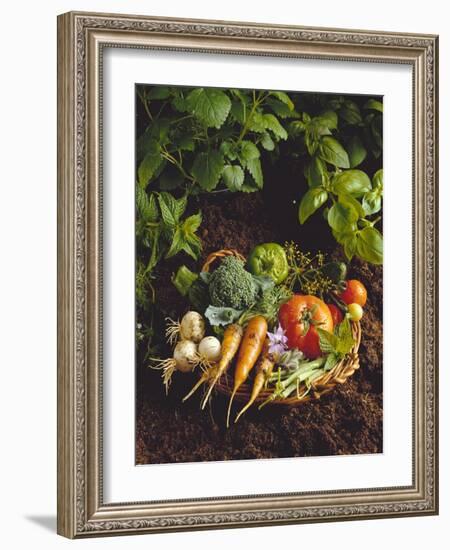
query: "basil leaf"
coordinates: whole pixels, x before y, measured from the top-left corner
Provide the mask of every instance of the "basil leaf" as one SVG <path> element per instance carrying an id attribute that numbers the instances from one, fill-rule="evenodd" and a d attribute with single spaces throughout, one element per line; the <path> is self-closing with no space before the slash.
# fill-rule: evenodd
<path id="1" fill-rule="evenodd" d="M 371 190 L 371 183 L 369 178 L 365 172 L 358 170 L 346 170 L 336 175 L 333 179 L 333 190 L 336 194 L 345 193 L 349 194 L 357 198 L 361 197 L 365 193 Z"/>
<path id="2" fill-rule="evenodd" d="M 308 190 L 306 194 L 303 197 L 300 203 L 298 212 L 299 220 L 301 224 L 305 223 L 308 218 L 319 208 L 326 202 L 328 198 L 328 194 L 326 190 L 321 187 L 316 187 Z"/>
<path id="3" fill-rule="evenodd" d="M 362 163 L 365 159 L 367 155 L 367 151 L 362 142 L 359 136 L 353 136 L 350 140 L 346 147 L 349 157 L 350 163 L 350 167 L 353 168 L 357 166 Z"/>
<path id="4" fill-rule="evenodd" d="M 383 169 L 379 169 L 374 175 L 372 179 L 373 187 L 376 188 L 383 188 Z"/>
<path id="5" fill-rule="evenodd" d="M 348 260 L 350 261 L 356 253 L 356 247 L 357 239 L 356 232 L 345 233 L 342 237 L 341 236 L 342 240 L 341 244 L 343 244 L 344 252 Z"/>
<path id="6" fill-rule="evenodd" d="M 371 215 L 376 213 L 380 211 L 382 202 L 380 193 L 377 188 L 365 194 L 362 201 L 362 206 L 366 215 Z"/>
<path id="7" fill-rule="evenodd" d="M 379 101 L 373 99 L 369 99 L 364 106 L 364 109 L 373 110 L 374 110 L 378 111 L 382 113 L 383 111 L 383 104 Z"/>
<path id="8" fill-rule="evenodd" d="M 330 209 L 328 213 L 328 222 L 332 229 L 338 232 L 344 233 L 349 230 L 352 226 L 358 219 L 358 214 L 356 210 L 350 205 L 345 205 L 341 203 L 337 202 Z"/>
<path id="9" fill-rule="evenodd" d="M 362 122 L 362 117 L 358 105 L 354 102 L 350 100 L 345 100 L 344 103 L 339 111 L 339 114 L 342 119 L 349 124 L 356 125 Z"/>
<path id="10" fill-rule="evenodd" d="M 318 116 L 314 118 L 314 120 L 319 121 L 322 125 L 326 127 L 330 130 L 335 129 L 337 129 L 338 123 L 338 117 L 335 111 L 327 110 L 322 113 Z"/>
<path id="11" fill-rule="evenodd" d="M 326 165 L 323 160 L 316 156 L 315 155 L 307 165 L 304 171 L 304 174 L 307 180 L 309 187 L 317 187 L 322 186 L 328 182 L 328 173 L 326 167 Z"/>
<path id="12" fill-rule="evenodd" d="M 379 115 L 372 120 L 371 126 L 371 130 L 374 141 L 377 147 L 381 149 L 382 147 L 382 117 L 383 116 Z"/>
<path id="13" fill-rule="evenodd" d="M 342 168 L 349 168 L 350 166 L 349 158 L 347 153 L 340 143 L 332 137 L 328 136 L 323 136 L 318 150 L 320 158 L 333 165 Z"/>
<path id="14" fill-rule="evenodd" d="M 363 217 L 365 216 L 365 212 L 363 207 L 359 201 L 349 194 L 347 193 L 340 193 L 338 196 L 338 202 L 346 206 L 350 206 L 354 208 L 358 214 L 359 217 Z"/>
<path id="15" fill-rule="evenodd" d="M 367 227 L 358 232 L 356 246 L 356 252 L 361 258 L 371 263 L 378 265 L 383 264 L 383 238 L 380 232 L 373 227 Z"/>

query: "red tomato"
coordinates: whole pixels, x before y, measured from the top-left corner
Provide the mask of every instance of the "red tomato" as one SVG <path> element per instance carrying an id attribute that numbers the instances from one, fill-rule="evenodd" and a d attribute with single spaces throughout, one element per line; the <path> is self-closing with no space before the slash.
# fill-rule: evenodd
<path id="1" fill-rule="evenodd" d="M 345 290 L 338 296 L 348 305 L 352 303 L 358 303 L 362 308 L 366 304 L 367 298 L 367 291 L 364 285 L 358 280 L 347 280 Z"/>
<path id="2" fill-rule="evenodd" d="M 330 311 L 327 305 L 317 297 L 308 295 L 294 295 L 289 301 L 282 305 L 279 311 L 279 321 L 287 336 L 289 348 L 296 348 L 302 351 L 310 360 L 318 357 L 322 354 L 319 344 L 319 337 L 317 331 L 317 326 L 330 332 L 333 332 L 333 319 Z"/>
<path id="3" fill-rule="evenodd" d="M 343 314 L 340 308 L 338 307 L 334 304 L 327 304 L 328 307 L 332 316 L 333 321 L 333 325 L 335 326 L 342 322 L 343 318 Z"/>

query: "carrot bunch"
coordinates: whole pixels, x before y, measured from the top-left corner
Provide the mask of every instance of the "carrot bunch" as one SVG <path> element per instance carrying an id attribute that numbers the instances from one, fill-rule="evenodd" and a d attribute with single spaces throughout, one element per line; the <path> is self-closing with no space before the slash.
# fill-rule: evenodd
<path id="1" fill-rule="evenodd" d="M 201 405 L 202 409 L 206 406 L 213 389 L 218 381 L 228 370 L 233 360 L 237 356 L 233 389 L 228 408 L 227 417 L 227 426 L 228 428 L 232 404 L 235 396 L 240 387 L 248 378 L 255 365 L 257 370 L 251 395 L 249 401 L 236 417 L 235 422 L 251 405 L 257 398 L 274 367 L 274 362 L 269 352 L 269 343 L 267 338 L 268 326 L 266 319 L 261 314 L 250 318 L 245 329 L 238 323 L 233 323 L 226 328 L 222 343 L 222 352 L 220 361 L 205 371 L 190 392 L 184 397 L 183 401 L 189 398 L 200 387 L 204 384 L 209 384 Z"/>
<path id="2" fill-rule="evenodd" d="M 268 329 L 267 320 L 262 316 L 258 315 L 250 319 L 244 334 L 238 357 L 234 375 L 234 385 L 228 408 L 227 417 L 227 428 L 229 425 L 229 420 L 232 403 L 236 393 L 239 388 L 247 379 L 252 369 L 256 363 L 263 349 Z"/>

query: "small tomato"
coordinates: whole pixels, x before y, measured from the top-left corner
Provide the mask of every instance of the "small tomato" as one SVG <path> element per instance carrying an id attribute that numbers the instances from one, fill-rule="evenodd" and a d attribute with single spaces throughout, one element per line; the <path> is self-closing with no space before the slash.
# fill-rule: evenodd
<path id="1" fill-rule="evenodd" d="M 340 293 L 339 297 L 348 305 L 354 303 L 359 304 L 362 308 L 366 304 L 367 298 L 367 291 L 364 285 L 358 280 L 346 280 L 346 287 L 344 291 Z"/>
<path id="2" fill-rule="evenodd" d="M 351 320 L 355 322 L 359 321 L 362 318 L 363 314 L 363 309 L 359 304 L 355 303 L 352 303 L 348 305 L 348 312 Z"/>

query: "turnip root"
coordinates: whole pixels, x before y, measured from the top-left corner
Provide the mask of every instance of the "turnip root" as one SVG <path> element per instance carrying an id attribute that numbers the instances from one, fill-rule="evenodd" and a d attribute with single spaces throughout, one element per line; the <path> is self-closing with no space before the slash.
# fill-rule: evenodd
<path id="1" fill-rule="evenodd" d="M 189 340 L 195 343 L 199 343 L 203 338 L 205 334 L 205 322 L 202 316 L 198 312 L 190 311 L 185 314 L 180 322 L 167 318 L 168 324 L 166 331 L 166 336 L 169 343 L 174 344 L 179 337 L 182 340 Z"/>
<path id="2" fill-rule="evenodd" d="M 167 393 L 175 370 L 183 373 L 190 372 L 199 364 L 199 358 L 197 350 L 197 345 L 193 342 L 189 340 L 182 340 L 177 343 L 174 350 L 173 357 L 161 360 L 155 360 L 155 365 L 151 368 L 161 369 L 163 381 Z"/>
<path id="3" fill-rule="evenodd" d="M 201 361 L 203 360 L 208 363 L 213 363 L 217 362 L 220 358 L 221 354 L 221 343 L 216 337 L 212 336 L 207 336 L 201 340 L 198 347 L 198 351 Z"/>

